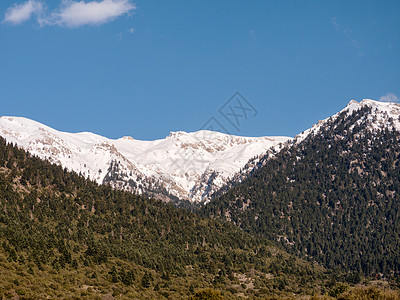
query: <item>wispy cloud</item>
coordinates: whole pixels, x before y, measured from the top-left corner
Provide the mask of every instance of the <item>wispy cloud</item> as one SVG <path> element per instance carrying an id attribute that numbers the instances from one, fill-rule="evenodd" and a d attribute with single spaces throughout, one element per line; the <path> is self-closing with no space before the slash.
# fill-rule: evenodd
<path id="1" fill-rule="evenodd" d="M 340 26 L 337 22 L 335 17 L 332 17 L 330 21 L 333 26 L 335 27 L 336 31 L 339 31 L 340 30 Z"/>
<path id="2" fill-rule="evenodd" d="M 3 22 L 17 25 L 28 20 L 34 15 L 38 16 L 38 19 L 43 10 L 44 6 L 42 2 L 33 0 L 31 0 L 19 5 L 15 4 L 7 9 Z"/>
<path id="3" fill-rule="evenodd" d="M 78 27 L 86 25 L 97 25 L 109 22 L 125 14 L 128 14 L 137 8 L 130 0 L 112 0 L 90 1 L 86 2 L 82 1 L 63 0 L 59 8 L 47 15 L 42 14 L 44 5 L 43 3 L 35 0 L 30 0 L 20 5 L 15 5 L 7 10 L 4 21 L 15 24 L 19 24 L 29 19 L 34 14 L 38 14 L 38 22 L 41 26 L 50 25 L 55 25 L 67 27 Z"/>
<path id="4" fill-rule="evenodd" d="M 334 27 L 337 32 L 341 32 L 350 42 L 350 45 L 354 48 L 358 49 L 359 55 L 360 56 L 364 55 L 363 54 L 361 51 L 360 43 L 353 35 L 352 30 L 345 26 L 340 25 L 335 17 L 330 18 L 330 22 Z"/>
<path id="5" fill-rule="evenodd" d="M 384 95 L 379 98 L 379 101 L 384 102 L 399 102 L 399 100 L 397 96 L 393 93 L 388 93 Z"/>

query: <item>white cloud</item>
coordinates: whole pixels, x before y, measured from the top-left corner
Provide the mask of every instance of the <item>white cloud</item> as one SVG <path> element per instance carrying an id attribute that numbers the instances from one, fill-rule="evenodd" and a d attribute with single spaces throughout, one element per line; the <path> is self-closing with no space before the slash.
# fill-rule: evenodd
<path id="1" fill-rule="evenodd" d="M 83 2 L 85 1 L 75 2 L 77 1 L 64 0 L 61 9 L 57 12 L 53 13 L 49 21 L 54 24 L 70 27 L 77 27 L 85 25 L 93 25 L 102 24 L 113 20 L 122 15 L 130 12 L 137 7 L 128 0 L 110 0 Z"/>
<path id="2" fill-rule="evenodd" d="M 335 17 L 332 17 L 330 21 L 333 26 L 334 26 L 337 32 L 338 30 L 339 32 L 340 26 L 337 22 Z"/>
<path id="3" fill-rule="evenodd" d="M 393 93 L 387 93 L 387 94 L 380 97 L 379 100 L 379 101 L 384 102 L 399 102 L 399 100 L 397 96 Z"/>
<path id="4" fill-rule="evenodd" d="M 128 31 L 129 33 L 134 34 L 135 33 L 135 29 L 133 28 L 129 28 Z"/>
<path id="5" fill-rule="evenodd" d="M 11 7 L 7 9 L 3 23 L 4 22 L 11 23 L 16 25 L 26 21 L 30 19 L 35 14 L 39 17 L 43 9 L 43 5 L 41 1 L 30 0 L 20 5 L 15 4 Z"/>
<path id="6" fill-rule="evenodd" d="M 20 5 L 14 5 L 7 10 L 4 21 L 15 24 L 19 24 L 29 19 L 32 15 L 36 14 L 38 23 L 42 26 L 47 25 L 56 25 L 68 27 L 78 27 L 86 25 L 96 25 L 109 22 L 123 15 L 131 12 L 137 8 L 130 0 L 112 0 L 84 1 L 62 0 L 60 8 L 45 16 L 42 16 L 44 6 L 42 2 L 35 0 L 30 0 Z"/>

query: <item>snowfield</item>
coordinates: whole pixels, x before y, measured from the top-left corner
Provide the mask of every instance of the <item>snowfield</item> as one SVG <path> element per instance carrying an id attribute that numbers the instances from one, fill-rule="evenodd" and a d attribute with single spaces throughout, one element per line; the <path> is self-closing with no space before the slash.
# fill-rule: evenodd
<path id="1" fill-rule="evenodd" d="M 40 123 L 21 117 L 0 117 L 0 135 L 8 141 L 18 145 L 33 154 L 81 174 L 101 184 L 107 182 L 116 187 L 139 193 L 147 193 L 153 191 L 164 191 L 181 199 L 200 202 L 207 202 L 212 193 L 221 187 L 252 158 L 264 154 L 267 150 L 291 139 L 287 137 L 243 137 L 202 130 L 197 132 L 187 133 L 182 131 L 172 132 L 164 139 L 149 141 L 136 140 L 130 137 L 125 137 L 115 140 L 88 132 L 74 133 L 61 132 Z"/>

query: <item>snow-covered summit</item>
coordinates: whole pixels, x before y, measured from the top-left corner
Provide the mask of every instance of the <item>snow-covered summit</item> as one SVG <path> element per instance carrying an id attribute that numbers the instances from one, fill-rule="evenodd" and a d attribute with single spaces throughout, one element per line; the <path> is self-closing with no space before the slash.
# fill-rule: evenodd
<path id="1" fill-rule="evenodd" d="M 318 121 L 318 123 L 313 125 L 311 128 L 306 130 L 295 137 L 295 142 L 300 142 L 305 139 L 308 135 L 312 133 L 314 134 L 318 132 L 330 119 L 333 120 L 337 118 L 340 114 L 345 113 L 350 114 L 357 110 L 361 109 L 363 107 L 367 106 L 371 108 L 371 113 L 369 116 L 371 129 L 381 129 L 390 124 L 394 125 L 395 129 L 400 130 L 400 123 L 399 119 L 400 113 L 400 103 L 384 102 L 378 101 L 370 99 L 364 99 L 358 103 L 356 100 L 352 100 L 348 103 L 346 107 L 337 113 L 330 117 L 323 120 Z"/>
<path id="2" fill-rule="evenodd" d="M 151 141 L 145 141 L 137 140 L 131 137 L 125 137 L 114 140 L 90 132 L 73 133 L 61 132 L 35 121 L 20 117 L 0 117 L 0 135 L 8 141 L 13 143 L 42 158 L 61 165 L 82 174 L 99 183 L 109 183 L 116 187 L 140 193 L 165 193 L 192 201 L 207 201 L 213 192 L 217 190 L 245 165 L 253 157 L 261 155 L 269 149 L 289 140 L 289 137 L 244 137 L 203 130 L 190 133 L 181 131 L 171 132 L 167 138 Z"/>

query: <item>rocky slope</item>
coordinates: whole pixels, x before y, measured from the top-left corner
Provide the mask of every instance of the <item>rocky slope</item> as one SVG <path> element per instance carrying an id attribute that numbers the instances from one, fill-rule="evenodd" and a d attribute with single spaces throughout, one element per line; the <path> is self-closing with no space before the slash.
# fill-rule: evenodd
<path id="1" fill-rule="evenodd" d="M 221 187 L 252 158 L 263 154 L 272 147 L 279 149 L 280 144 L 291 139 L 287 137 L 242 137 L 207 131 L 200 131 L 192 133 L 180 132 L 171 132 L 169 136 L 164 139 L 149 141 L 136 140 L 130 137 L 125 137 L 115 140 L 88 132 L 76 133 L 61 132 L 37 122 L 22 117 L 0 117 L 0 135 L 8 141 L 16 144 L 33 154 L 81 174 L 99 183 L 108 183 L 115 187 L 141 194 L 148 194 L 168 200 L 175 197 L 184 200 L 199 202 L 207 202 L 212 194 Z"/>

